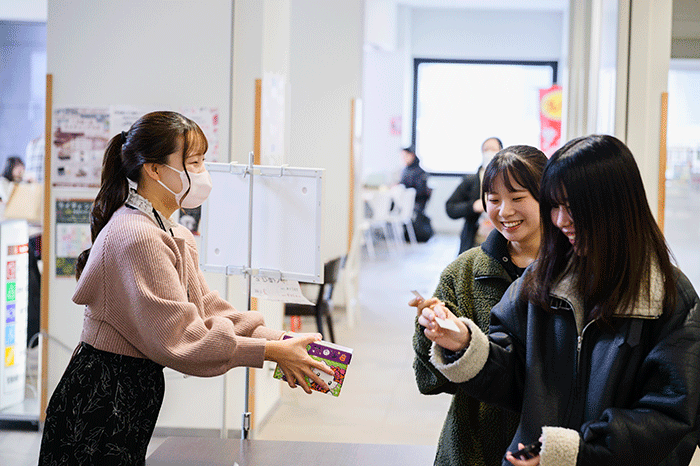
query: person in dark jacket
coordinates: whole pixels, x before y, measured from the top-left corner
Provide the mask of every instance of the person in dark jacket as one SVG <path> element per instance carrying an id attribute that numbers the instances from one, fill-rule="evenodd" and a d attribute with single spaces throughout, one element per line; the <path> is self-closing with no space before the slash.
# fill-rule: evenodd
<path id="1" fill-rule="evenodd" d="M 465 219 L 461 235 L 459 254 L 477 245 L 482 241 L 476 241 L 480 220 L 484 211 L 481 199 L 481 182 L 484 170 L 493 156 L 504 147 L 499 138 L 492 137 L 484 141 L 481 148 L 482 158 L 482 163 L 476 174 L 466 174 L 461 183 L 446 202 L 446 212 L 451 219 Z"/>
<path id="2" fill-rule="evenodd" d="M 416 194 L 414 212 L 424 213 L 426 205 L 431 193 L 431 189 L 427 186 L 428 174 L 421 168 L 419 159 L 412 147 L 402 148 L 402 156 L 406 167 L 402 171 L 399 184 L 403 184 L 406 188 L 416 188 Z"/>
<path id="3" fill-rule="evenodd" d="M 471 319 L 458 318 L 433 298 L 424 303 L 419 321 L 432 343 L 431 362 L 448 379 L 471 396 L 521 413 L 520 424 L 502 464 L 521 466 L 603 466 L 688 465 L 697 447 L 700 399 L 700 299 L 685 275 L 672 265 L 669 250 L 649 208 L 639 169 L 629 149 L 615 137 L 596 135 L 574 139 L 555 152 L 544 170 L 540 196 L 543 237 L 538 258 L 512 286 L 492 312 L 488 337 Z M 534 458 L 515 457 L 509 452 L 539 440 L 542 451 Z M 461 329 L 457 333 L 436 326 L 435 316 L 451 319 Z"/>
<path id="4" fill-rule="evenodd" d="M 426 242 L 431 238 L 434 232 L 432 227 L 430 218 L 425 214 L 425 208 L 432 191 L 427 185 L 428 175 L 420 165 L 420 161 L 412 147 L 403 148 L 401 152 L 405 165 L 406 165 L 402 172 L 399 184 L 403 184 L 407 188 L 414 188 L 416 191 L 414 207 L 411 222 L 415 233 L 415 237 L 418 242 Z M 405 236 L 408 241 L 408 233 L 406 230 Z"/>
<path id="5" fill-rule="evenodd" d="M 521 145 L 508 147 L 497 153 L 485 170 L 483 182 L 484 190 L 482 201 L 495 228 L 484 243 L 462 254 L 443 271 L 434 295 L 459 317 L 467 317 L 476 323 L 483 332 L 488 333 L 491 308 L 497 304 L 510 284 L 522 275 L 525 268 L 536 259 L 540 242 L 539 188 L 543 170 L 547 160 L 545 154 L 533 147 Z M 423 333 L 421 325 L 417 325 L 412 344 L 416 354 L 413 365 L 417 384 L 421 393 L 429 395 L 447 393 L 454 395 L 438 443 L 435 466 L 498 466 L 516 431 L 520 419 L 517 413 L 480 402 L 466 393 L 440 373 L 430 361 L 431 342 Z M 417 306 L 421 299 L 413 299 L 408 305 Z"/>

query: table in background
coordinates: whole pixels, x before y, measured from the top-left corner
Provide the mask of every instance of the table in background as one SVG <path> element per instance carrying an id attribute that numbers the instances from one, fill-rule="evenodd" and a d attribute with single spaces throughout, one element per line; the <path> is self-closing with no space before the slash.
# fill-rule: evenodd
<path id="1" fill-rule="evenodd" d="M 302 466 L 331 464 L 335 466 L 408 466 L 412 465 L 425 466 L 433 464 L 436 449 L 432 446 L 409 445 L 368 444 L 309 442 L 204 438 L 176 437 L 169 437 L 146 459 L 146 466 L 171 466 L 178 465 L 201 466 L 233 466 L 235 461 L 240 466 Z"/>

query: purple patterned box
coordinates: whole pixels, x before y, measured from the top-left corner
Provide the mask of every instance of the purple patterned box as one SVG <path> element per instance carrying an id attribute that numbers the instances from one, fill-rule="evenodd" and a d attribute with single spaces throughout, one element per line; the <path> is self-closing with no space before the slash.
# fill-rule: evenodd
<path id="1" fill-rule="evenodd" d="M 352 349 L 332 343 L 321 340 L 307 345 L 307 350 L 310 356 L 315 359 L 325 363 L 334 370 L 334 376 L 315 370 L 313 371 L 329 386 L 330 391 L 324 389 L 307 377 L 305 379 L 311 389 L 336 396 L 339 396 L 340 390 L 344 381 L 346 371 L 352 357 Z M 273 377 L 287 381 L 279 366 L 274 371 Z M 292 338 L 293 334 L 286 334 L 283 339 Z"/>

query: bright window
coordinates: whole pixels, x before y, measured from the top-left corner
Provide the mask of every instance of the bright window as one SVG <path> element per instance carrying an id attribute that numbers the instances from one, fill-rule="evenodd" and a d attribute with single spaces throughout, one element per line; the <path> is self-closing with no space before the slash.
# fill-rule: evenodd
<path id="1" fill-rule="evenodd" d="M 428 172 L 446 174 L 476 172 L 481 162 L 480 146 L 487 137 L 499 137 L 505 145 L 525 144 L 540 147 L 539 89 L 549 88 L 556 80 L 556 62 L 482 62 L 415 59 L 414 111 L 414 144 L 422 166 Z"/>

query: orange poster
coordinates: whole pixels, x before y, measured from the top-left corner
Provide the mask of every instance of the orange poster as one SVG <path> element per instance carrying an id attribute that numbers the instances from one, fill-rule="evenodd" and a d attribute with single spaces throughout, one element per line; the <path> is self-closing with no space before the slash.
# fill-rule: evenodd
<path id="1" fill-rule="evenodd" d="M 540 143 L 541 149 L 548 158 L 561 146 L 561 127 L 562 105 L 562 87 L 554 84 L 551 88 L 540 90 L 540 116 L 541 126 Z"/>

